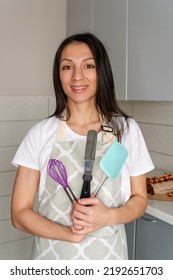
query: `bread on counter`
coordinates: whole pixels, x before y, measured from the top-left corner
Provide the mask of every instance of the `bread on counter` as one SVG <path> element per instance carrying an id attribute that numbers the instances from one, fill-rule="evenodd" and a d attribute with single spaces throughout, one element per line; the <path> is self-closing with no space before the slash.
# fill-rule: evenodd
<path id="1" fill-rule="evenodd" d="M 164 175 L 158 176 L 151 176 L 147 177 L 147 192 L 151 195 L 159 195 L 166 194 L 171 197 L 173 197 L 173 174 L 169 174 L 165 173 Z"/>

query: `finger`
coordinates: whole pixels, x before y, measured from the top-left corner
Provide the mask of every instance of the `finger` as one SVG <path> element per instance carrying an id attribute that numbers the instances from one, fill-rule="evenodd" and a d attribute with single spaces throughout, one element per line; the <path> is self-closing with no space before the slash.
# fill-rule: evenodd
<path id="1" fill-rule="evenodd" d="M 80 213 L 84 213 L 82 214 L 86 215 L 88 211 L 87 212 L 87 208 L 86 205 L 82 205 L 78 203 L 79 204 L 74 205 L 73 212 L 73 213 L 77 214 L 77 212 Z"/>
<path id="2" fill-rule="evenodd" d="M 81 235 L 86 236 L 89 232 L 87 229 L 87 228 L 76 229 L 73 225 L 71 228 L 71 229 L 73 233 L 77 235 Z"/>
<path id="3" fill-rule="evenodd" d="M 83 205 L 85 206 L 92 205 L 90 206 L 97 204 L 98 203 L 98 199 L 96 197 L 92 196 L 89 198 L 83 198 L 78 200 L 79 205 Z"/>
<path id="4" fill-rule="evenodd" d="M 72 227 L 71 225 L 71 229 L 73 233 L 83 235 L 83 232 L 84 228 L 83 227 L 77 228 L 73 225 Z"/>
<path id="5" fill-rule="evenodd" d="M 77 227 L 82 228 L 88 226 L 88 225 L 85 221 L 74 218 L 72 221 L 73 223 L 73 225 L 76 229 Z"/>

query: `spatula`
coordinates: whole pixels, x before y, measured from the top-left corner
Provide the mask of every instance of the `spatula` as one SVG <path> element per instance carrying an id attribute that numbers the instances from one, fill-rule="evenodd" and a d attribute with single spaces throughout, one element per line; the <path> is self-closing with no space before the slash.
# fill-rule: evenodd
<path id="1" fill-rule="evenodd" d="M 102 180 L 99 184 L 98 189 L 95 195 L 96 196 L 104 183 L 108 178 L 115 179 L 119 174 L 127 158 L 128 154 L 128 152 L 126 148 L 121 144 L 117 141 L 115 141 L 106 152 L 100 161 L 100 168 L 104 171 L 105 175 Z"/>
<path id="2" fill-rule="evenodd" d="M 92 179 L 92 171 L 95 158 L 96 149 L 97 139 L 97 132 L 94 130 L 89 130 L 87 136 L 86 146 L 85 148 L 84 167 L 83 184 L 80 198 L 86 198 L 90 197 L 90 183 Z"/>

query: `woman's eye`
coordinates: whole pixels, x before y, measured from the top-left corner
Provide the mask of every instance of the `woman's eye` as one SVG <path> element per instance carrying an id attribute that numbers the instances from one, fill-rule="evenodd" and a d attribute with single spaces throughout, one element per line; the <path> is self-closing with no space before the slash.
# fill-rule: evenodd
<path id="1" fill-rule="evenodd" d="M 87 68 L 95 68 L 95 65 L 91 64 L 87 64 L 86 67 Z"/>
<path id="2" fill-rule="evenodd" d="M 62 70 L 68 70 L 72 67 L 69 65 L 64 65 L 62 68 Z"/>

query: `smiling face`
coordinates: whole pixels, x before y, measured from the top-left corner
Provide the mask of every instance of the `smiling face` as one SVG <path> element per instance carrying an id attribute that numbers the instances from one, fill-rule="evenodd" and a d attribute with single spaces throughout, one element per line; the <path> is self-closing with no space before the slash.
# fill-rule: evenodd
<path id="1" fill-rule="evenodd" d="M 96 91 L 97 85 L 97 75 L 95 61 L 92 53 L 88 45 L 84 43 L 74 42 L 65 47 L 61 54 L 60 69 L 60 77 L 61 83 L 63 90 L 67 96 L 68 103 L 71 102 L 79 103 L 86 102 L 91 100 L 95 102 Z"/>

